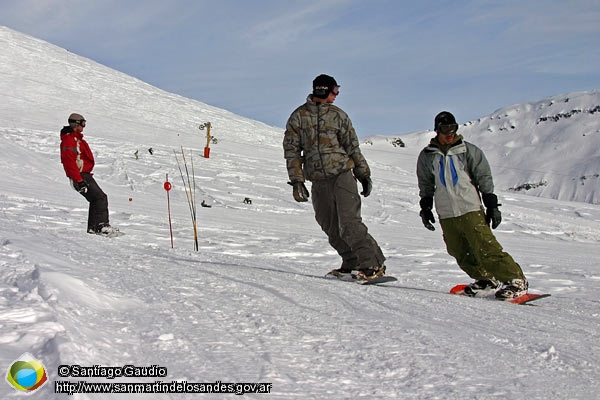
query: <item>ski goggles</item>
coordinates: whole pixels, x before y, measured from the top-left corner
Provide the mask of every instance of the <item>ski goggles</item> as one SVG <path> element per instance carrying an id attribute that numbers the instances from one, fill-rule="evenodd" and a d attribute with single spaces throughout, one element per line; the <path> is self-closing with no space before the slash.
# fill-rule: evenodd
<path id="1" fill-rule="evenodd" d="M 331 91 L 331 93 L 332 93 L 337 96 L 338 94 L 339 96 L 339 86 L 335 86 Z"/>
<path id="2" fill-rule="evenodd" d="M 448 125 L 439 125 L 437 129 L 437 132 L 444 135 L 456 134 L 456 133 L 458 129 L 458 125 L 456 124 L 452 124 Z"/>
<path id="3" fill-rule="evenodd" d="M 69 119 L 68 122 L 70 123 L 74 123 L 83 127 L 87 126 L 86 125 L 86 120 L 82 119 L 78 120 Z"/>

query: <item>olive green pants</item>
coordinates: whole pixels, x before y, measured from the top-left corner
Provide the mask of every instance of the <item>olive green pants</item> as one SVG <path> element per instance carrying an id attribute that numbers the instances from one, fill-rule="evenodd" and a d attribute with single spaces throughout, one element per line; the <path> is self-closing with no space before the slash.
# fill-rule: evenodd
<path id="1" fill-rule="evenodd" d="M 311 189 L 313 206 L 316 220 L 328 237 L 330 245 L 335 249 L 342 258 L 343 262 L 342 267 L 349 269 L 365 268 L 383 265 L 385 258 L 379 246 L 375 240 L 368 232 L 366 225 L 362 222 L 361 213 L 361 200 L 357 188 L 357 183 L 351 171 L 347 171 L 335 176 L 321 181 L 313 181 Z"/>
<path id="2" fill-rule="evenodd" d="M 525 279 L 521 268 L 508 253 L 504 252 L 502 247 L 497 241 L 485 219 L 483 211 L 476 211 L 457 217 L 440 220 L 444 240 L 446 244 L 448 253 L 455 258 L 461 269 L 474 280 L 495 278 L 501 282 L 506 282 L 512 279 Z"/>

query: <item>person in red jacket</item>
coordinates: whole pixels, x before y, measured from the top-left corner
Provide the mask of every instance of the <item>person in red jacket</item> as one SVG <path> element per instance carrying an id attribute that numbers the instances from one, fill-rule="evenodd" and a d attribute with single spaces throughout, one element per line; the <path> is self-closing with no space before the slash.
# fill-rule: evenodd
<path id="1" fill-rule="evenodd" d="M 93 177 L 92 171 L 95 163 L 93 154 L 88 144 L 83 138 L 83 131 L 86 125 L 86 119 L 81 115 L 73 112 L 68 119 L 69 125 L 63 127 L 60 133 L 61 141 L 60 148 L 61 160 L 66 174 L 75 190 L 85 197 L 90 204 L 89 208 L 87 232 L 107 236 L 117 235 L 118 229 L 111 227 L 109 222 L 108 199 Z"/>

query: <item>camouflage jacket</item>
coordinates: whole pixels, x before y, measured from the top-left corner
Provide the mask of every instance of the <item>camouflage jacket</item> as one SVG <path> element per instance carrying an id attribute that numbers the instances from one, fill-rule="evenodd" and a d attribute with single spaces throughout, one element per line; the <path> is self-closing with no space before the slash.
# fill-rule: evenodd
<path id="1" fill-rule="evenodd" d="M 284 155 L 287 164 L 288 174 L 291 182 L 304 182 L 305 178 L 311 181 L 323 180 L 349 170 L 353 170 L 354 176 L 359 179 L 370 177 L 370 169 L 360 150 L 357 135 L 347 114 L 338 107 L 327 103 L 317 103 L 312 101 L 312 97 L 308 95 L 307 102 L 299 107 L 292 113 L 287 122 L 283 141 Z"/>

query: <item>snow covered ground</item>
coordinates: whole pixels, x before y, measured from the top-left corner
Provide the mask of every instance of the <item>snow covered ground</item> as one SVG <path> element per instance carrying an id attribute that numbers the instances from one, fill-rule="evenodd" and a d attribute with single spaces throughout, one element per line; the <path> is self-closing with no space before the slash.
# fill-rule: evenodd
<path id="1" fill-rule="evenodd" d="M 245 394 L 253 398 L 294 399 L 398 398 L 415 399 L 595 399 L 600 388 L 600 223 L 596 186 L 587 183 L 588 203 L 538 197 L 507 190 L 511 183 L 498 184 L 504 220 L 495 233 L 507 251 L 521 264 L 533 289 L 553 295 L 528 307 L 448 295 L 451 285 L 469 281 L 445 250 L 438 223 L 435 233 L 423 228 L 419 218 L 415 168 L 417 154 L 432 133 L 403 135 L 407 148 L 393 147 L 385 137 L 375 137 L 362 147 L 373 171 L 374 191 L 363 203 L 363 218 L 386 255 L 388 272 L 399 280 L 386 286 L 370 287 L 323 279 L 324 273 L 340 264 L 316 223 L 310 204 L 295 203 L 288 185 L 281 145 L 283 131 L 198 102 L 173 95 L 41 41 L 0 27 L 0 95 L 4 100 L 0 115 L 0 363 L 4 375 L 12 362 L 27 351 L 44 363 L 51 382 L 29 398 L 66 398 L 54 392 L 54 381 L 123 382 L 272 382 L 271 394 Z M 85 233 L 88 203 L 70 188 L 59 161 L 59 131 L 70 112 L 81 112 L 89 122 L 84 133 L 96 156 L 95 177 L 109 197 L 112 224 L 127 234 L 112 240 Z M 559 135 L 543 138 L 520 161 L 532 165 L 545 163 L 550 146 L 558 147 L 560 156 L 547 170 L 557 171 L 561 164 L 584 163 L 590 176 L 598 171 L 598 114 L 587 114 L 588 144 L 563 150 Z M 165 366 L 166 378 L 60 378 L 59 365 L 122 366 L 131 364 L 142 367 Z M 487 152 L 495 172 L 509 164 L 519 174 L 518 161 L 502 159 L 507 140 L 486 129 L 475 130 L 476 121 L 462 132 Z M 174 153 L 184 148 L 189 167 L 193 161 L 196 186 L 199 251 L 195 251 L 190 213 Z M 201 394 L 76 394 L 75 399 L 194 399 Z M 210 121 L 219 143 L 212 145 L 210 158 L 202 158 L 205 137 L 197 125 Z M 174 187 L 170 193 L 174 248 L 170 241 L 165 183 L 166 173 Z M 8 384 L 0 384 L 0 398 L 15 398 L 19 396 Z M 599 92 L 571 95 L 588 97 L 582 108 L 592 108 Z M 517 128 L 531 122 L 531 113 L 514 117 Z M 237 395 L 212 394 L 205 398 L 233 398 Z M 577 124 L 573 118 L 560 120 L 560 124 Z M 203 199 L 211 208 L 199 207 Z"/>

